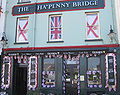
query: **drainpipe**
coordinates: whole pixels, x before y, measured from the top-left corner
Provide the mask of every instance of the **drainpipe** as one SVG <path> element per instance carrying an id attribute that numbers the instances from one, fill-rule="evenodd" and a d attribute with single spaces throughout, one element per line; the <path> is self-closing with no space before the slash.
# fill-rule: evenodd
<path id="1" fill-rule="evenodd" d="M 120 42 L 120 8 L 119 10 L 120 5 L 120 1 L 119 0 L 115 0 L 115 10 L 116 8 L 115 13 L 117 22 L 117 26 L 118 38 L 118 45 Z"/>
<path id="2" fill-rule="evenodd" d="M 34 50 L 35 47 L 35 40 L 36 28 L 36 13 L 37 12 L 34 12 L 33 25 L 33 43 L 32 46 Z M 37 0 L 35 0 L 35 5 L 37 2 Z M 35 11 L 36 11 L 36 4 L 35 6 Z"/>
<path id="3" fill-rule="evenodd" d="M 111 4 L 112 16 L 113 28 L 113 29 L 116 34 L 115 28 L 116 30 L 115 25 L 115 21 L 113 20 L 117 19 L 115 17 L 116 13 L 115 15 L 115 0 L 111 0 Z M 118 44 L 118 32 L 115 39 L 116 44 Z"/>

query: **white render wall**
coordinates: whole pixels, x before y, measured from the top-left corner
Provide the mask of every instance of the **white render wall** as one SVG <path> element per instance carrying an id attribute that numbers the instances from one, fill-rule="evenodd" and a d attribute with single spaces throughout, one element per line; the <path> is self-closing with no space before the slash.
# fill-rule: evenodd
<path id="1" fill-rule="evenodd" d="M 4 31 L 5 19 L 5 15 L 6 11 L 5 13 L 6 7 L 6 0 L 0 0 L 0 4 L 2 7 L 2 12 L 0 18 L 0 39 L 1 41 L 2 34 Z M 2 47 L 1 42 L 0 44 L 0 53 L 1 55 Z"/>
<path id="2" fill-rule="evenodd" d="M 117 25 L 118 36 L 119 42 L 120 44 L 120 0 L 115 0 L 116 12 Z"/>
<path id="3" fill-rule="evenodd" d="M 110 31 L 110 25 L 112 25 L 112 27 L 117 37 L 118 35 L 117 30 L 117 26 L 115 22 L 116 22 L 116 16 L 115 14 L 113 18 L 113 13 L 114 13 L 112 8 L 114 7 L 115 10 L 115 0 L 110 0 L 110 1 L 106 0 L 104 9 L 99 9 L 81 10 L 66 11 L 60 12 L 62 11 L 56 12 L 41 13 L 37 14 L 29 14 L 13 16 L 11 13 L 12 13 L 12 8 L 17 5 L 24 5 L 22 4 L 18 4 L 18 0 L 8 0 L 7 3 L 7 7 L 6 22 L 5 29 L 6 35 L 8 39 L 8 46 L 5 48 L 15 48 L 34 47 L 46 47 L 65 46 L 71 46 L 90 45 L 99 45 L 112 44 L 116 44 L 116 41 L 111 42 L 109 37 L 108 35 Z M 100 22 L 100 32 L 101 40 L 99 41 L 85 41 L 86 39 L 86 16 L 85 14 L 90 12 L 99 12 Z M 63 36 L 63 43 L 48 43 L 49 27 L 49 16 L 56 14 L 62 14 L 63 19 L 62 20 L 63 26 L 62 30 Z M 19 18 L 20 17 L 29 17 L 29 23 L 28 44 L 16 44 L 15 42 L 16 36 L 16 32 L 17 18 Z M 37 3 L 44 2 L 48 1 L 49 0 L 31 0 L 31 2 L 30 4 L 34 3 L 37 1 Z M 111 1 L 114 1 L 113 2 L 113 7 L 112 5 Z M 24 4 L 26 4 L 25 2 Z M 30 3 L 26 3 L 28 4 Z M 114 25 L 114 29 L 113 27 Z M 68 36 L 69 34 L 69 38 Z"/>

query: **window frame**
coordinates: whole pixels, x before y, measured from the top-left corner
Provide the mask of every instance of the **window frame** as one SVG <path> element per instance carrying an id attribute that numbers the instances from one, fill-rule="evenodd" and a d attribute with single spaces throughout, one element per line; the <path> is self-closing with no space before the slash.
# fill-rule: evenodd
<path id="1" fill-rule="evenodd" d="M 20 19 L 27 19 L 28 21 L 28 33 L 29 31 L 29 17 L 28 16 L 26 17 L 18 17 L 16 23 L 16 33 L 15 40 L 15 44 L 28 44 L 28 38 L 27 41 L 20 41 L 18 40 L 19 30 L 19 23 Z"/>
<path id="2" fill-rule="evenodd" d="M 62 27 L 63 29 L 62 25 L 63 21 L 62 23 L 62 14 L 52 14 L 54 15 L 49 15 L 49 34 L 48 32 L 49 37 L 48 35 L 49 39 L 48 37 L 48 42 L 58 42 L 63 41 L 63 34 Z M 61 27 L 55 27 L 52 29 L 57 28 L 61 28 L 61 39 L 51 39 L 51 17 L 58 17 L 56 16 L 61 16 Z"/>
<path id="3" fill-rule="evenodd" d="M 100 62 L 100 71 L 101 69 L 101 60 L 100 56 L 91 56 L 87 58 L 87 71 L 89 69 L 88 66 L 88 62 L 89 58 L 99 58 Z"/>
<path id="4" fill-rule="evenodd" d="M 41 85 L 42 88 L 55 88 L 56 87 L 56 65 L 56 61 L 54 57 L 52 58 L 44 58 L 46 57 L 42 58 L 42 67 L 41 65 L 42 72 L 41 71 L 42 74 L 42 80 L 41 80 L 42 84 Z M 54 82 L 55 84 L 50 85 L 52 84 L 49 85 L 43 83 L 45 82 L 42 82 L 42 81 L 43 80 L 45 81 L 44 75 L 45 76 L 43 73 L 47 72 L 46 69 L 45 71 L 44 68 L 44 60 L 46 59 L 50 59 L 48 60 L 53 59 L 54 59 L 54 71 L 52 69 L 52 71 L 53 72 L 55 72 L 55 78 Z M 50 72 L 52 72 L 51 71 L 49 71 L 48 72 Z M 46 87 L 44 87 L 44 86 L 45 86 Z M 48 87 L 48 86 L 49 86 L 50 87 Z"/>
<path id="5" fill-rule="evenodd" d="M 86 30 L 86 39 L 89 40 L 96 40 L 101 39 L 100 24 L 100 13 L 98 12 L 86 12 L 85 14 L 85 18 L 86 26 L 85 24 Z M 87 27 L 88 29 L 87 20 L 87 15 L 92 15 L 93 14 L 97 14 L 98 18 L 98 26 L 97 24 L 98 28 L 99 35 L 98 36 L 100 37 L 97 38 L 88 38 L 87 32 L 88 34 L 88 30 Z"/>
<path id="6" fill-rule="evenodd" d="M 102 73 L 101 60 L 101 56 L 99 55 L 95 56 L 91 56 L 87 58 L 87 69 L 86 74 L 87 72 L 87 79 L 86 77 L 87 81 L 87 85 L 89 85 L 86 87 L 90 88 L 101 88 L 102 86 Z M 99 58 L 100 62 L 100 70 L 93 70 L 88 70 L 88 59 L 92 57 L 97 58 Z M 90 72 L 91 71 L 93 74 L 93 71 L 97 71 L 95 72 L 98 73 L 98 71 L 101 71 L 99 72 L 100 76 L 99 75 L 100 79 L 99 82 L 101 83 L 97 84 L 90 84 L 88 82 L 88 75 L 89 77 L 88 72 Z M 91 85 L 92 87 L 89 86 Z M 97 87 L 95 87 L 95 86 L 96 86 Z"/>

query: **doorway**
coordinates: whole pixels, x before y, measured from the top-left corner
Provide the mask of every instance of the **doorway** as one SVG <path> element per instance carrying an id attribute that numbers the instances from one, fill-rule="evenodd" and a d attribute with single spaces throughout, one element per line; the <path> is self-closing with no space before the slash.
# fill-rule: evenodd
<path id="1" fill-rule="evenodd" d="M 66 95 L 78 95 L 78 72 L 79 74 L 78 70 L 79 71 L 77 67 L 78 67 L 78 64 L 66 64 L 66 83 L 65 81 L 66 85 Z"/>
<path id="2" fill-rule="evenodd" d="M 13 83 L 13 95 L 27 95 L 27 69 L 26 65 L 18 64 L 17 63 L 14 69 L 15 72 L 13 72 L 13 78 L 14 76 Z"/>

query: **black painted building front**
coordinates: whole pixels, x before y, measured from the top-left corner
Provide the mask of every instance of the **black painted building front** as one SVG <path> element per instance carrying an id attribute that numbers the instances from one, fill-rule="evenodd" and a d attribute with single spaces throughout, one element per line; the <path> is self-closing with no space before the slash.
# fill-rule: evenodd
<path id="1" fill-rule="evenodd" d="M 4 49 L 3 54 L 3 59 L 1 69 L 1 92 L 5 92 L 9 95 L 94 95 L 119 95 L 119 89 L 120 91 L 119 84 L 120 86 L 119 75 L 120 74 L 119 67 L 120 69 L 119 62 L 120 62 L 119 57 L 120 54 L 119 45 L 115 44 L 116 45 L 102 45 L 80 46 L 74 46 L 54 47 L 32 48 L 12 48 Z"/>

